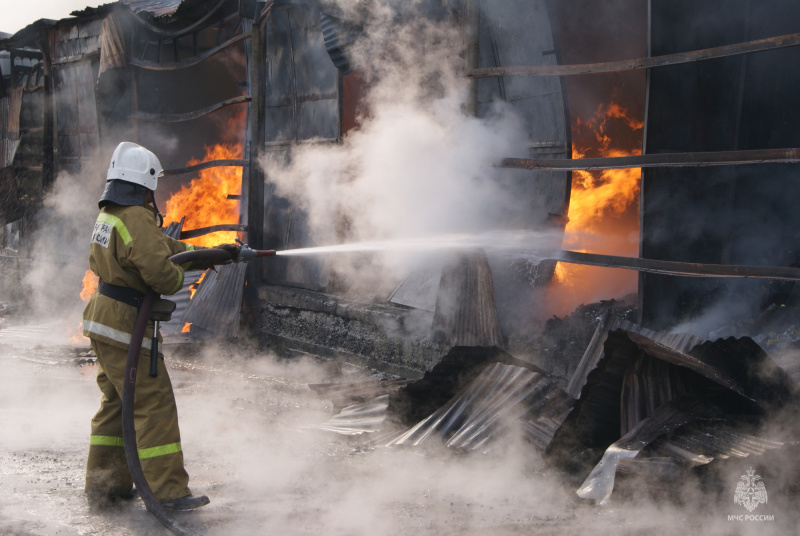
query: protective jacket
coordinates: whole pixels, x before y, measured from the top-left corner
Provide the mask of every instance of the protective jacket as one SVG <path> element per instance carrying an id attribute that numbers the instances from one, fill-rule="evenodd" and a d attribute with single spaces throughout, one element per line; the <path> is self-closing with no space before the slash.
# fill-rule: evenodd
<path id="1" fill-rule="evenodd" d="M 133 289 L 142 293 L 149 287 L 159 294 L 172 295 L 183 286 L 184 270 L 190 266 L 177 266 L 169 260 L 169 256 L 196 248 L 195 247 L 164 235 L 156 225 L 156 211 L 148 205 L 134 206 L 123 206 L 111 204 L 103 208 L 98 217 L 92 234 L 90 250 L 90 269 L 106 283 Z M 83 313 L 83 335 L 119 348 L 127 349 L 138 312 L 136 307 L 95 292 L 90 299 Z M 152 325 L 148 325 L 143 344 L 146 349 L 151 347 Z"/>

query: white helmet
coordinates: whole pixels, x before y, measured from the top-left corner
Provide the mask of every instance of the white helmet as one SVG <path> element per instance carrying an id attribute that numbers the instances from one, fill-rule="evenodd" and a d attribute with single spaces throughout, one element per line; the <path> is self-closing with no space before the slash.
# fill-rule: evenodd
<path id="1" fill-rule="evenodd" d="M 107 181 L 118 180 L 141 185 L 154 192 L 157 187 L 158 177 L 163 173 L 163 168 L 155 154 L 140 145 L 130 142 L 121 142 L 113 153 L 107 174 Z"/>

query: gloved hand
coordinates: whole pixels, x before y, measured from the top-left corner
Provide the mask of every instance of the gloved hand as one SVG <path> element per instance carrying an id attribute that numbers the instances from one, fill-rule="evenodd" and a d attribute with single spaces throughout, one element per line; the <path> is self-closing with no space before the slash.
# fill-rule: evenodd
<path id="1" fill-rule="evenodd" d="M 232 262 L 236 262 L 239 258 L 240 249 L 241 249 L 239 245 L 226 243 L 227 244 L 222 244 L 215 246 L 215 249 L 220 249 L 225 251 L 231 254 L 231 261 L 226 262 L 222 264 L 229 264 Z"/>

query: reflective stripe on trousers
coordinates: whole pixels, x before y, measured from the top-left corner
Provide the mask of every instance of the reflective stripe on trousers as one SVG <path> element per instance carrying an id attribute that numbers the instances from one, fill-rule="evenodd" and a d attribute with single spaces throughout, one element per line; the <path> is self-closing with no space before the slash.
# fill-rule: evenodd
<path id="1" fill-rule="evenodd" d="M 138 455 L 140 460 L 176 453 L 182 451 L 180 442 L 142 449 L 138 449 Z M 91 435 L 90 439 L 90 445 L 103 446 L 124 447 L 123 437 Z"/>

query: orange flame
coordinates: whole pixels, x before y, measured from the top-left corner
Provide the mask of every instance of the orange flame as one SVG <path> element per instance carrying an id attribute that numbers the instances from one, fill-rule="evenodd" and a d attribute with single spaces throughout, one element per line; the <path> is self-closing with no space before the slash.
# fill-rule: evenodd
<path id="1" fill-rule="evenodd" d="M 185 323 L 185 324 L 181 330 L 181 333 L 189 333 L 190 331 L 190 326 L 193 324 L 191 323 Z"/>
<path id="2" fill-rule="evenodd" d="M 88 301 L 97 289 L 99 282 L 99 277 L 94 274 L 91 270 L 86 270 L 82 280 L 82 287 L 79 296 L 82 301 Z M 83 324 L 81 321 L 77 327 L 75 332 L 68 338 L 68 341 L 75 344 L 81 344 L 89 340 L 82 334 Z"/>
<path id="3" fill-rule="evenodd" d="M 196 292 L 200 284 L 203 280 L 207 272 L 203 272 L 198 279 L 198 280 L 191 284 L 189 288 L 190 292 L 190 300 L 193 299 L 194 295 Z"/>
<path id="4" fill-rule="evenodd" d="M 77 327 L 74 333 L 68 338 L 68 342 L 75 344 L 83 344 L 90 339 L 86 338 L 88 337 L 83 336 L 82 332 L 83 328 L 83 323 L 79 322 Z"/>
<path id="5" fill-rule="evenodd" d="M 239 220 L 239 201 L 235 199 L 228 199 L 227 195 L 239 195 L 241 190 L 242 174 L 242 167 L 215 167 L 199 171 L 199 176 L 173 194 L 166 203 L 165 225 L 185 217 L 184 230 L 190 230 L 223 224 L 237 224 Z M 202 162 L 221 159 L 241 159 L 243 155 L 243 145 L 218 144 L 212 147 L 205 147 L 206 154 Z M 237 235 L 236 231 L 220 231 L 184 241 L 197 245 L 212 246 L 225 242 L 233 242 Z M 192 159 L 186 164 L 190 166 L 200 164 L 200 160 Z"/>
<path id="6" fill-rule="evenodd" d="M 87 270 L 84 275 L 82 282 L 82 288 L 80 293 L 80 297 L 82 301 L 88 301 L 92 295 L 97 289 L 99 280 L 99 278 L 91 270 Z"/>
<path id="7" fill-rule="evenodd" d="M 639 230 L 638 209 L 641 175 L 641 168 L 597 171 L 573 171 L 572 187 L 563 247 L 570 250 L 625 256 L 638 256 L 638 240 Z M 558 263 L 548 295 L 548 309 L 558 316 L 568 314 L 581 304 L 590 303 L 599 299 L 620 298 L 637 290 L 637 275 L 634 271 Z M 590 121 L 577 120 L 573 131 L 585 128 L 589 131 L 573 137 L 584 139 L 588 146 L 583 148 L 573 145 L 573 158 L 578 159 L 589 156 L 612 157 L 630 156 L 641 154 L 641 135 L 636 132 L 643 129 L 643 122 L 629 115 L 628 110 L 614 102 L 601 106 Z M 613 123 L 617 127 L 627 129 L 630 135 L 618 140 L 610 137 L 607 129 Z"/>

